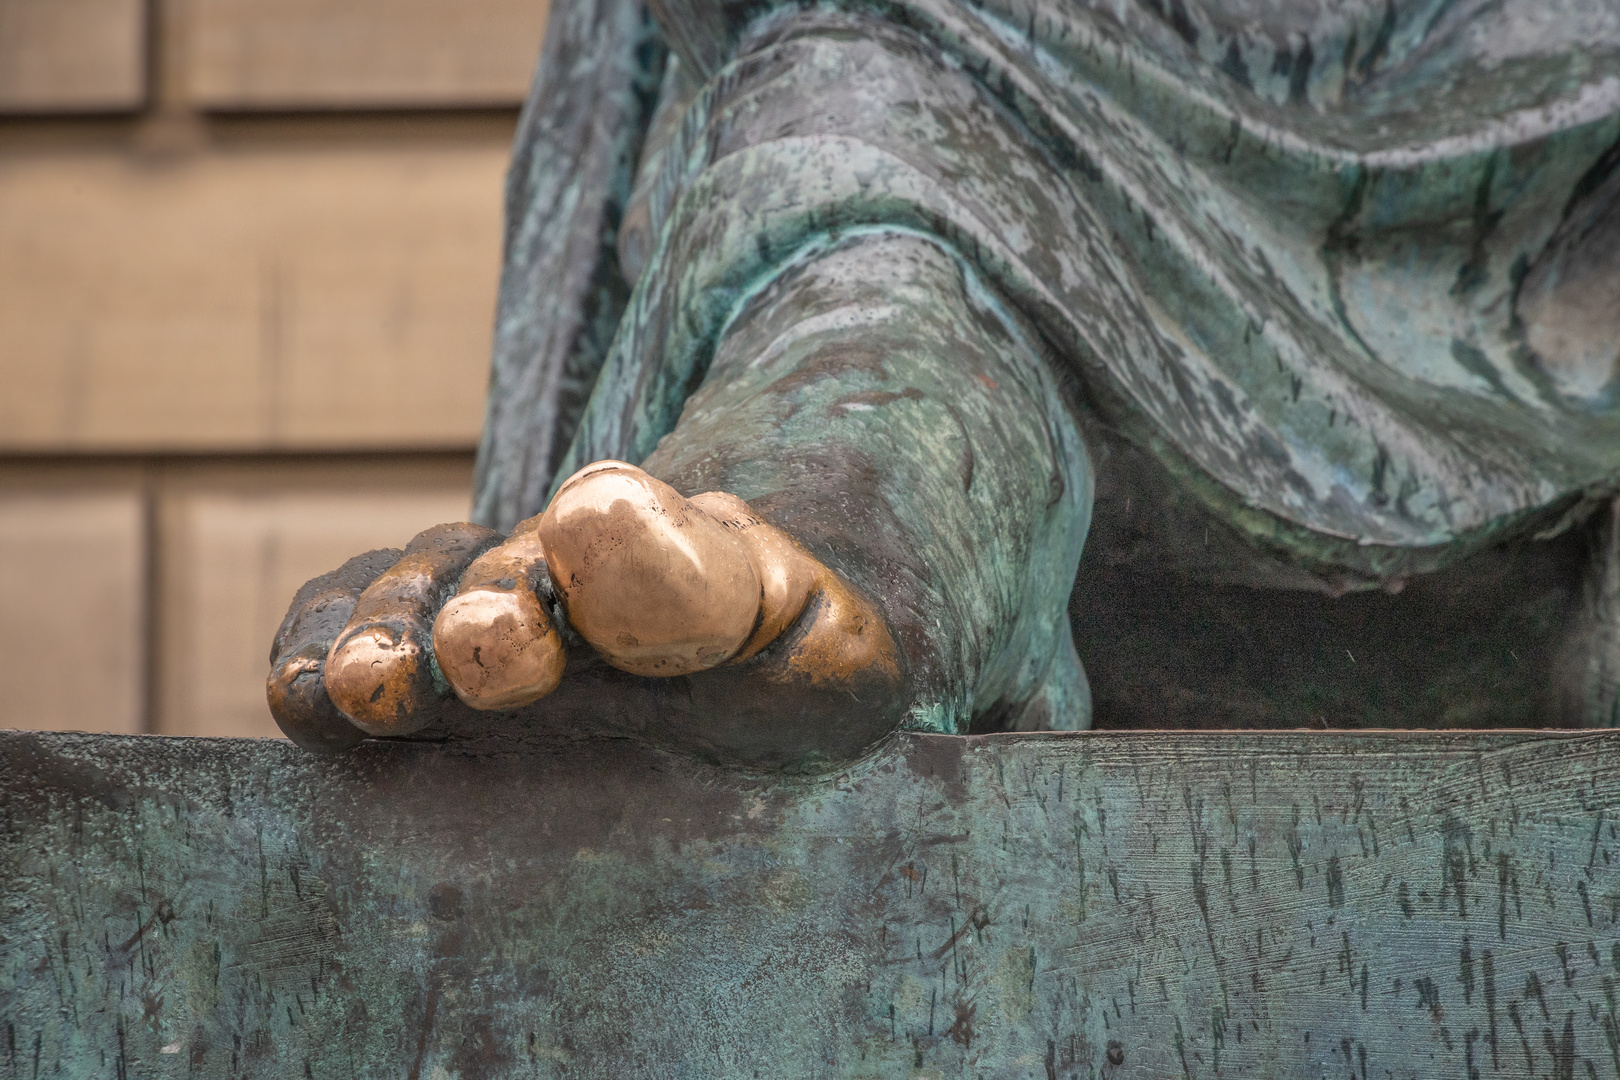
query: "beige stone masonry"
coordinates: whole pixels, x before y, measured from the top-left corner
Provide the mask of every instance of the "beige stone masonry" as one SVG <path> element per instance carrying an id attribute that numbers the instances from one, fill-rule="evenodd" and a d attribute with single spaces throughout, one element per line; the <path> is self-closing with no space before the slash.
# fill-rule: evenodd
<path id="1" fill-rule="evenodd" d="M 0 0 L 0 114 L 19 114 L 123 111 L 138 108 L 146 99 L 146 3 L 141 0 Z"/>
<path id="2" fill-rule="evenodd" d="M 462 447 L 474 444 L 481 423 L 500 250 L 500 197 L 510 126 L 503 120 L 441 145 L 309 139 L 205 151 L 173 159 L 47 148 L 0 154 L 0 386 L 0 451 L 118 451 L 344 449 L 403 446 Z"/>

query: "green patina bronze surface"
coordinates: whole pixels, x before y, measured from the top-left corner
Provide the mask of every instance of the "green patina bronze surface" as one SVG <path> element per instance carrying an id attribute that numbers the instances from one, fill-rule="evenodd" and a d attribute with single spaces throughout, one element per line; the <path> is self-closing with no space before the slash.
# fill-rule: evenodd
<path id="1" fill-rule="evenodd" d="M 502 530 L 540 509 L 559 474 L 599 458 L 630 458 L 683 491 L 731 491 L 870 596 L 896 638 L 902 686 L 892 704 L 789 702 L 746 663 L 661 681 L 611 671 L 571 640 L 563 688 L 517 715 L 461 710 L 431 664 L 410 670 L 422 742 L 367 742 L 334 759 L 271 744 L 0 733 L 0 1065 L 13 1077 L 943 1077 L 1620 1077 L 1620 786 L 1611 734 L 895 734 L 1099 726 L 1616 723 L 1620 699 L 1620 28 L 1606 4 L 1576 0 L 1200 0 L 897 0 L 814 5 L 560 0 L 521 131 L 508 192 L 508 244 L 476 514 Z M 350 562 L 351 585 L 294 602 L 307 741 L 335 750 L 360 740 L 326 699 L 320 667 L 362 588 L 399 553 Z M 752 776 L 654 748 L 803 771 Z M 425 594 L 424 627 L 455 583 Z"/>
<path id="2" fill-rule="evenodd" d="M 1620 1074 L 1620 787 L 1612 733 L 1070 734 L 983 737 L 901 736 L 846 772 L 815 780 L 751 779 L 609 740 L 371 743 L 335 759 L 268 742 L 0 733 L 0 1076 L 151 1077 L 1053 1078 L 1614 1077 Z"/>
<path id="3" fill-rule="evenodd" d="M 1285 5 L 1253 0 L 852 0 L 814 5 L 683 0 L 561 2 L 520 133 L 508 194 L 509 240 L 475 513 L 499 529 L 541 509 L 555 480 L 600 457 L 640 462 L 681 489 L 740 493 L 873 596 L 903 644 L 910 695 L 894 723 L 946 732 L 1041 726 L 1261 726 L 1294 724 L 1504 726 L 1613 724 L 1620 710 L 1620 556 L 1613 524 L 1620 451 L 1620 34 L 1611 6 L 1589 0 L 1303 0 Z M 985 394 L 959 376 L 993 369 L 1031 372 L 1020 394 Z M 910 292 L 918 259 L 958 267 Z M 1051 454 L 1014 434 L 1040 417 L 1049 426 Z M 1066 494 L 1060 514 L 1030 495 L 1049 479 Z M 845 306 L 814 303 L 835 275 Z M 1064 601 L 1083 670 L 1069 660 Z"/>

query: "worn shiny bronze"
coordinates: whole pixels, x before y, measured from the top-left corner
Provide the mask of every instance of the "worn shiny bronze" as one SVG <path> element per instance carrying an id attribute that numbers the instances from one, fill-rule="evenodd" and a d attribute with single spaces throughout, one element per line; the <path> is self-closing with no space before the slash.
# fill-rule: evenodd
<path id="1" fill-rule="evenodd" d="M 759 614 L 755 629 L 733 657 L 733 662 L 748 659 L 775 640 L 803 611 L 811 592 L 815 587 L 819 563 L 793 541 L 788 534 L 758 518 L 745 501 L 734 495 L 720 492 L 707 492 L 692 497 L 689 502 L 733 533 L 741 542 L 760 585 Z"/>
<path id="2" fill-rule="evenodd" d="M 644 676 L 680 676 L 711 668 L 737 655 L 754 631 L 760 607 L 761 585 L 742 539 L 666 484 L 626 462 L 602 461 L 583 469 L 565 483 L 540 519 L 538 533 L 571 625 L 613 666 Z"/>
<path id="3" fill-rule="evenodd" d="M 876 676 L 880 681 L 897 680 L 900 673 L 894 641 L 876 608 L 840 576 L 803 549 L 788 533 L 760 519 L 742 499 L 726 493 L 711 492 L 693 496 L 690 502 L 712 516 L 742 540 L 762 586 L 759 625 L 731 662 L 741 662 L 761 652 L 797 623 L 797 632 L 787 639 L 782 674 L 806 678 L 813 686 Z"/>
<path id="4" fill-rule="evenodd" d="M 893 686 L 901 677 L 895 643 L 885 623 L 871 602 L 830 569 L 820 566 L 800 635 L 786 654 L 787 669 L 818 687 L 833 683 L 867 680 Z"/>
<path id="5" fill-rule="evenodd" d="M 733 494 L 710 492 L 686 498 L 669 485 L 627 462 L 601 461 L 569 478 L 544 514 L 521 522 L 506 539 L 476 525 L 448 525 L 425 531 L 402 552 L 377 552 L 345 565 L 343 580 L 315 581 L 280 636 L 267 692 L 282 727 L 316 749 L 344 749 L 361 735 L 407 735 L 429 721 L 446 683 L 463 702 L 482 711 L 521 707 L 556 690 L 564 672 L 565 650 L 550 604 L 560 602 L 572 627 L 612 665 L 641 676 L 675 676 L 757 659 L 763 679 L 817 685 L 842 679 L 892 681 L 900 673 L 893 639 L 873 607 L 845 581 Z M 381 573 L 371 564 L 398 557 Z"/>
<path id="6" fill-rule="evenodd" d="M 320 752 L 339 752 L 353 747 L 364 739 L 365 733 L 345 718 L 331 700 L 323 680 L 323 663 L 330 650 L 323 642 L 313 642 L 279 659 L 266 682 L 267 702 L 272 715 L 285 735 L 304 748 Z"/>
<path id="7" fill-rule="evenodd" d="M 539 521 L 538 534 L 572 626 L 613 665 L 640 675 L 684 675 L 756 656 L 809 613 L 781 659 L 783 674 L 807 678 L 813 684 L 865 675 L 899 678 L 894 642 L 877 611 L 844 580 L 797 544 L 788 534 L 759 518 L 742 498 L 714 491 L 685 498 L 668 485 L 629 464 L 604 460 L 570 477 Z"/>
<path id="8" fill-rule="evenodd" d="M 353 723 L 371 735 L 401 735 L 418 729 L 430 718 L 420 706 L 434 697 L 428 652 L 433 610 L 444 590 L 451 586 L 474 558 L 499 540 L 498 534 L 479 526 L 464 523 L 431 528 L 413 540 L 400 560 L 374 580 L 360 596 L 351 618 L 326 659 L 324 681 L 332 703 Z"/>
<path id="9" fill-rule="evenodd" d="M 405 734 L 417 727 L 411 721 L 411 688 L 427 670 L 426 658 L 415 636 L 391 626 L 373 625 L 345 635 L 327 657 L 324 677 L 329 695 L 339 710 L 361 729 L 372 735 Z"/>
<path id="10" fill-rule="evenodd" d="M 561 639 L 547 614 L 543 594 L 547 590 L 545 552 L 537 533 L 539 516 L 520 523 L 506 542 L 475 559 L 463 577 L 458 594 L 445 604 L 435 621 L 432 638 L 434 651 L 443 674 L 458 697 L 473 708 L 489 710 L 519 707 L 554 691 L 564 671 L 564 652 Z"/>
<path id="11" fill-rule="evenodd" d="M 280 729 L 299 746 L 319 752 L 341 752 L 363 741 L 366 734 L 347 720 L 332 702 L 324 682 L 324 663 L 334 643 L 347 624 L 363 591 L 403 554 L 395 548 L 364 553 L 345 562 L 343 566 L 304 585 L 291 612 L 278 631 L 271 652 L 272 667 L 266 685 L 269 708 Z"/>

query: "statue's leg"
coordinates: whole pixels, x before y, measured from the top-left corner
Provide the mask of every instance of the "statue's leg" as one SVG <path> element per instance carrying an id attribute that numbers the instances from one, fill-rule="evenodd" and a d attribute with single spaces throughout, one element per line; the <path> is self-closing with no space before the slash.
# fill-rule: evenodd
<path id="1" fill-rule="evenodd" d="M 872 596 L 900 642 L 910 683 L 909 724 L 934 730 L 966 731 L 972 717 L 1006 728 L 1082 727 L 1089 723 L 1089 694 L 1071 640 L 1066 609 L 1089 521 L 1093 481 L 1081 438 L 1033 331 L 986 293 L 953 256 L 926 240 L 894 233 L 860 237 L 789 272 L 748 305 L 725 338 L 701 387 L 688 401 L 678 425 L 644 465 L 682 491 L 721 490 L 737 494 Z"/>
<path id="2" fill-rule="evenodd" d="M 642 466 L 593 465 L 564 487 L 549 510 L 473 562 L 438 620 L 430 647 L 417 631 L 415 652 L 436 650 L 444 675 L 471 703 L 506 708 L 549 691 L 561 669 L 536 660 L 557 651 L 545 614 L 545 564 L 571 624 L 611 662 L 635 673 L 691 672 L 687 709 L 709 747 L 757 758 L 804 740 L 826 755 L 855 751 L 900 724 L 930 729 L 1079 727 L 1089 720 L 1089 696 L 1069 632 L 1066 607 L 1090 513 L 1091 474 L 1080 436 L 1035 334 L 936 243 L 913 235 L 879 232 L 857 236 L 790 268 L 740 309 L 678 423 Z M 367 628 L 350 625 L 336 640 L 325 676 L 333 701 L 360 721 L 378 686 L 405 686 L 421 699 L 384 719 L 383 729 L 432 709 L 417 681 L 393 680 Z M 868 642 L 892 641 L 891 658 L 847 648 L 863 626 L 863 611 L 872 615 Z M 386 622 L 371 586 L 354 616 Z M 692 653 L 692 627 L 699 625 L 715 644 Z M 370 651 L 348 658 L 349 640 Z M 432 613 L 410 609 L 415 626 Z M 836 657 L 865 657 L 853 668 Z"/>

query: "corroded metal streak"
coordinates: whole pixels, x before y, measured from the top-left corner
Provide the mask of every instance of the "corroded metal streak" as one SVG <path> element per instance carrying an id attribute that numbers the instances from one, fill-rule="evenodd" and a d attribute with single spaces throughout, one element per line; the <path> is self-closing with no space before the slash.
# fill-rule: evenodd
<path id="1" fill-rule="evenodd" d="M 465 744 L 371 743 L 337 759 L 304 754 L 285 744 L 1 732 L 0 1068 L 3 1076 L 574 1077 L 1608 1077 L 1620 1074 L 1620 867 L 1620 779 L 1608 766 L 1620 737 L 1603 733 L 905 736 L 842 775 L 813 780 L 754 780 L 614 741 Z"/>

